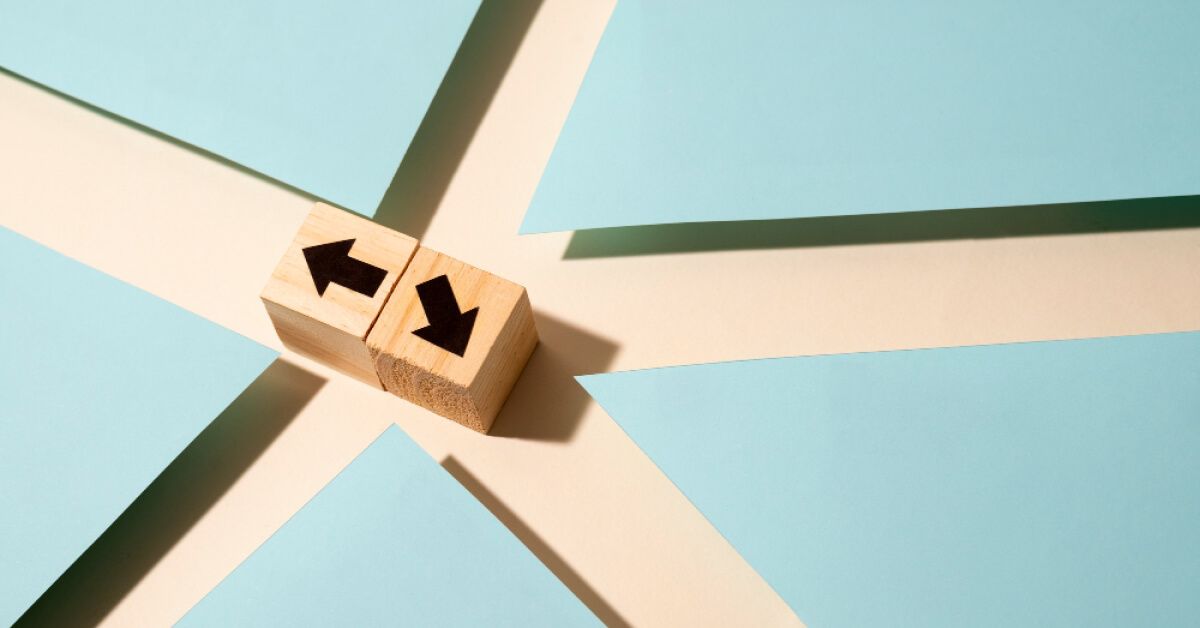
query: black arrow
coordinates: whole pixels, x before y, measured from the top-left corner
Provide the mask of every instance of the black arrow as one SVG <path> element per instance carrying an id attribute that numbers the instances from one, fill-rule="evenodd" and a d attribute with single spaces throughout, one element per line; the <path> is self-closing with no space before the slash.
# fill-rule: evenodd
<path id="1" fill-rule="evenodd" d="M 465 353 L 479 309 L 477 307 L 462 313 L 459 307 L 447 276 L 444 274 L 417 285 L 416 289 L 429 325 L 413 332 L 417 336 L 445 350 L 462 357 Z"/>
<path id="2" fill-rule="evenodd" d="M 348 256 L 356 239 L 349 239 L 330 243 L 307 247 L 302 250 L 318 294 L 322 296 L 331 282 L 372 298 L 387 276 L 387 270 Z"/>

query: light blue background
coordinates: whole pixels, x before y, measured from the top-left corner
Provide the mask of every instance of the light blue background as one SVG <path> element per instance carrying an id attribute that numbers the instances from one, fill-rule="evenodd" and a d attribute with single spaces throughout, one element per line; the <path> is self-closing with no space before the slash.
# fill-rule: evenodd
<path id="1" fill-rule="evenodd" d="M 11 624 L 78 557 L 145 488 L 276 356 L 275 352 L 117 280 L 60 255 L 0 227 L 0 563 L 0 624 Z"/>
<path id="2" fill-rule="evenodd" d="M 341 2 L 262 0 L 185 0 L 181 1 L 119 0 L 96 2 L 0 0 L 0 66 L 104 109 L 210 151 L 367 216 L 375 212 L 478 7 L 479 0 L 352 0 Z"/>
<path id="3" fill-rule="evenodd" d="M 1195 626 L 1200 606 L 1200 332 L 1085 340 L 748 361 L 580 377 L 589 392 L 809 625 L 833 628 L 868 626 Z"/>
<path id="4" fill-rule="evenodd" d="M 566 626 L 598 624 L 589 611 L 501 523 L 394 425 L 390 428 L 190 612 L 179 626 Z"/>
<path id="5" fill-rule="evenodd" d="M 1117 0 L 1045 2 L 1030 0 L 820 2 L 783 0 L 737 3 L 622 0 L 617 5 L 521 229 L 523 233 L 657 223 L 784 218 L 1200 194 L 1200 3 L 1190 0 Z"/>

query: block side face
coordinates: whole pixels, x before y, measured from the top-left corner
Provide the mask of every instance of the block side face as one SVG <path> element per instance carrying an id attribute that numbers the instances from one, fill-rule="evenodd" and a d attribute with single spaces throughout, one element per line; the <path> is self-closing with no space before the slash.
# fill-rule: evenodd
<path id="1" fill-rule="evenodd" d="M 496 344 L 469 387 L 469 391 L 482 423 L 489 429 L 499 413 L 524 369 L 539 341 L 532 310 L 527 294 L 522 289 L 522 295 L 513 313 L 500 333 Z"/>
<path id="2" fill-rule="evenodd" d="M 265 299 L 264 304 L 279 337 L 285 346 L 295 352 L 327 365 L 345 374 L 382 390 L 383 386 L 376 372 L 373 359 L 363 339 Z"/>
<path id="3" fill-rule="evenodd" d="M 423 369 L 404 358 L 385 353 L 378 356 L 375 363 L 375 369 L 384 384 L 384 389 L 398 396 L 476 431 L 486 432 L 490 424 L 481 418 L 468 389 L 442 376 Z"/>
<path id="4" fill-rule="evenodd" d="M 365 337 L 418 247 L 417 240 L 322 203 L 317 203 L 306 219 L 289 248 L 277 266 L 262 293 L 262 299 L 361 339 Z M 349 258 L 348 265 L 354 267 L 361 263 L 383 269 L 387 273 L 372 294 L 367 295 L 338 282 L 345 272 L 340 270 L 331 273 L 334 277 L 320 295 L 303 249 L 352 239 L 354 243 L 343 257 Z"/>
<path id="5" fill-rule="evenodd" d="M 374 355 L 390 354 L 417 368 L 437 375 L 462 388 L 470 388 L 524 295 L 524 289 L 520 286 L 427 248 L 420 247 L 367 338 L 367 343 Z M 463 356 L 459 356 L 412 333 L 430 324 L 417 291 L 417 285 L 446 274 L 460 310 L 465 312 L 473 308 L 479 309 Z M 387 374 L 381 374 L 386 388 L 389 384 Z"/>

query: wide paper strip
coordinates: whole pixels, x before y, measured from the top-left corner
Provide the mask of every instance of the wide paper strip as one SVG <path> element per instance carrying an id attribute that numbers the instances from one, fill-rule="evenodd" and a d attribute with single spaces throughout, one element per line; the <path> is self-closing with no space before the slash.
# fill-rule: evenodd
<path id="1" fill-rule="evenodd" d="M 581 377 L 582 385 L 809 626 L 1185 626 L 1200 616 L 1200 527 L 1200 332 L 1110 338 L 776 359 L 666 368 Z"/>

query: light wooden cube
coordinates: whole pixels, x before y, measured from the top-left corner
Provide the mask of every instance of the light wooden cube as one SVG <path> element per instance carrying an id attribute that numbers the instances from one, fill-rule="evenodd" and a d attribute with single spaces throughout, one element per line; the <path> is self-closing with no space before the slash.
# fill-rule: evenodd
<path id="1" fill-rule="evenodd" d="M 475 430 L 486 434 L 538 342 L 529 300 L 523 287 L 423 246 L 418 249 L 366 340 L 385 389 Z"/>
<path id="2" fill-rule="evenodd" d="M 383 388 L 366 343 L 367 335 L 418 247 L 417 240 L 326 204 L 317 203 L 308 216 L 262 292 L 261 298 L 281 340 L 288 347 L 378 388 Z"/>

